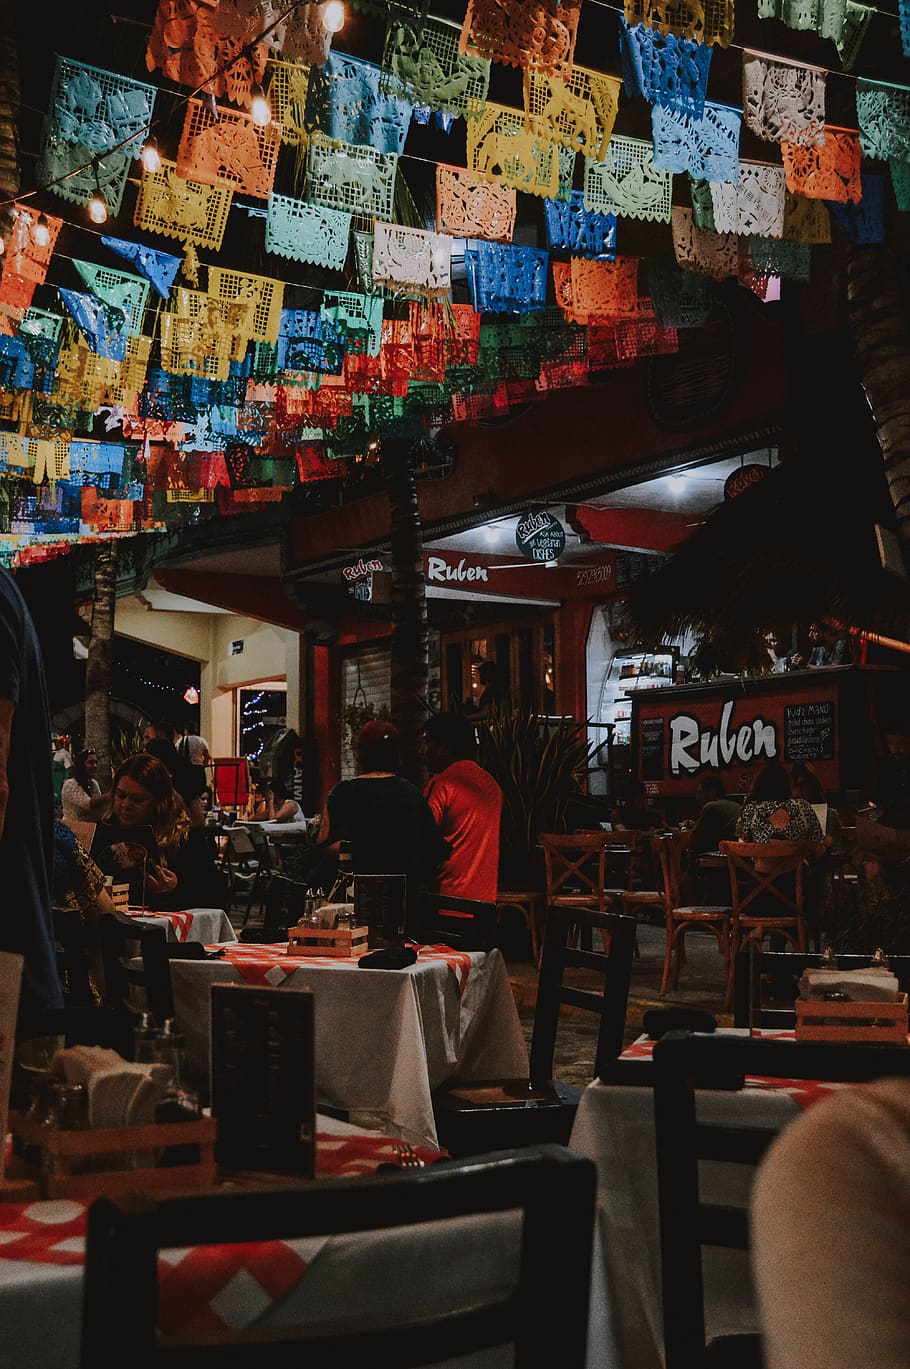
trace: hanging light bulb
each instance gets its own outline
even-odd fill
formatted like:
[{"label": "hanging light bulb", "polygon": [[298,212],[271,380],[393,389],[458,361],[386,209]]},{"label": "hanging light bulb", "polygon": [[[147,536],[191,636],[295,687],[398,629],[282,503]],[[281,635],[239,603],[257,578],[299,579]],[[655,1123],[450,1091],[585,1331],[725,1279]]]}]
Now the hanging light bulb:
[{"label": "hanging light bulb", "polygon": [[346,17],[345,9],[341,0],[328,0],[323,6],[322,22],[325,29],[332,34],[339,32],[344,25]]},{"label": "hanging light bulb", "polygon": [[161,160],[157,140],[154,135],[149,134],[144,141],[141,153],[141,160],[144,170],[149,174],[154,174],[160,170]]},{"label": "hanging light bulb", "polygon": [[50,241],[50,230],[48,221],[46,215],[42,212],[33,224],[31,228],[31,237],[34,245],[40,248],[46,248]]},{"label": "hanging light bulb", "polygon": [[260,84],[254,84],[251,89],[251,119],[258,127],[266,127],[271,123],[272,117],[271,109],[265,95],[263,88]]},{"label": "hanging light bulb", "polygon": [[101,225],[107,221],[108,211],[105,199],[101,191],[98,170],[98,163],[96,158],[94,165],[95,192],[88,204],[88,211],[90,219],[96,224]]}]

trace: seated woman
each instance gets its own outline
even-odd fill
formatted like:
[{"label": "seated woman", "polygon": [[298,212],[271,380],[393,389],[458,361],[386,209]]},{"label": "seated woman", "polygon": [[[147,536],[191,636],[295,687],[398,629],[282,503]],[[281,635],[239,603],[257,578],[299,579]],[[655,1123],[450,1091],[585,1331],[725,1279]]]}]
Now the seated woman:
[{"label": "seated woman", "polygon": [[264,782],[266,798],[266,809],[265,816],[267,820],[276,822],[304,824],[306,820],[302,807],[296,800],[290,797],[284,784],[276,779],[269,779]]},{"label": "seated woman", "polygon": [[756,843],[765,843],[775,841],[821,841],[823,836],[818,819],[810,803],[803,798],[792,796],[789,775],[783,766],[773,762],[764,766],[756,775],[737,827],[739,840]]},{"label": "seated woman", "polygon": [[78,752],[75,758],[71,777],[64,781],[61,792],[62,814],[64,823],[77,822],[96,822],[109,805],[109,797],[102,794],[97,778],[98,758],[94,748],[87,748]]},{"label": "seated woman", "polygon": [[155,910],[224,906],[224,883],[215,863],[215,849],[211,835],[202,828],[191,826],[184,806],[163,763],[146,753],[139,753],[125,760],[115,772],[110,813],[97,826],[91,852],[104,871],[130,880],[132,902],[144,902]]},{"label": "seated woman", "polygon": [[427,802],[417,787],[400,776],[399,732],[392,723],[374,720],[363,727],[357,739],[358,777],[339,783],[330,791],[319,828],[318,846],[337,857],[341,840],[350,843],[355,874],[405,874],[409,915],[416,912],[419,894],[427,889],[438,868],[450,853],[449,845],[442,836]]}]

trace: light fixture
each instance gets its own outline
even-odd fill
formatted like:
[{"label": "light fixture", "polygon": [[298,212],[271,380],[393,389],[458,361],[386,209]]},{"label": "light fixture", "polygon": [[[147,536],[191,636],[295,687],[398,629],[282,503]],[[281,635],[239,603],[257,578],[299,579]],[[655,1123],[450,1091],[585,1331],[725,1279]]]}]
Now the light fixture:
[{"label": "light fixture", "polygon": [[679,489],[685,482],[686,478],[685,473],[677,472],[670,475],[671,484]]},{"label": "light fixture", "polygon": [[95,192],[88,204],[88,211],[90,219],[96,224],[101,225],[107,221],[108,213],[106,202],[100,188],[97,158],[94,163]]},{"label": "light fixture", "polygon": [[189,705],[194,706],[199,703],[200,695],[198,689],[193,685],[189,685],[183,693],[183,700]]},{"label": "light fixture", "polygon": [[50,241],[50,230],[48,220],[43,211],[32,225],[31,230],[31,236],[33,244],[41,249],[47,247]]},{"label": "light fixture", "polygon": [[149,134],[144,141],[140,156],[143,168],[149,174],[155,174],[160,170],[161,162],[157,139],[154,135]]},{"label": "light fixture", "polygon": [[333,34],[339,32],[344,25],[346,17],[345,9],[340,0],[328,0],[323,6],[322,20],[323,26],[328,32]]},{"label": "light fixture", "polygon": [[261,84],[254,84],[251,89],[251,116],[253,123],[260,127],[267,127],[272,121],[272,112]]}]

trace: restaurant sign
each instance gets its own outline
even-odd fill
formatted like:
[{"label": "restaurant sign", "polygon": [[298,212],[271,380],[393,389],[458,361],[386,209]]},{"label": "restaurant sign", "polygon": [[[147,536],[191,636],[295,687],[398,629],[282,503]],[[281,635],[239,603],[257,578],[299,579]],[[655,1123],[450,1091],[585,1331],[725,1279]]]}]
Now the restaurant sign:
[{"label": "restaurant sign", "polygon": [[556,561],[565,549],[566,535],[562,524],[555,516],[544,510],[528,510],[520,516],[516,528],[516,544],[518,551],[530,561],[547,563]]},{"label": "restaurant sign", "polygon": [[725,769],[737,764],[749,764],[762,758],[773,760],[779,757],[777,726],[758,715],[750,721],[734,725],[735,704],[731,699],[723,703],[718,727],[702,726],[698,718],[686,713],[678,713],[670,719],[669,763],[671,775],[691,774],[703,769]]},{"label": "restaurant sign", "polygon": [[357,564],[343,567],[342,574],[346,582],[352,583],[370,576],[375,572],[381,572],[383,568],[382,560],[376,559],[364,560],[362,557]]}]

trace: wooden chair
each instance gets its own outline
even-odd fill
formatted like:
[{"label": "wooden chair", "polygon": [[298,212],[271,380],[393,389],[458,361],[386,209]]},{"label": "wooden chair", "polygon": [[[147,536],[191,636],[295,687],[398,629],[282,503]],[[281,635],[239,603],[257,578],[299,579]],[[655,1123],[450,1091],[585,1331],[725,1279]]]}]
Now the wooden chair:
[{"label": "wooden chair", "polygon": [[287,928],[299,922],[304,913],[305,900],[309,892],[308,886],[279,874],[272,874],[268,881],[264,898],[263,930],[270,933],[271,940],[286,940]]},{"label": "wooden chair", "polygon": [[539,968],[543,944],[543,924],[545,919],[546,895],[544,891],[539,889],[498,890],[496,901],[497,917],[505,908],[515,908],[523,919],[528,930],[534,962]]},{"label": "wooden chair", "polygon": [[[821,856],[826,849],[823,842],[807,841],[774,841],[763,843],[750,843],[739,841],[721,841],[718,849],[727,857],[733,910],[731,937],[732,957],[752,941],[760,946],[767,935],[781,936],[800,953],[807,952],[807,934],[805,921],[803,879],[806,860]],[[732,1001],[734,961],[730,958],[726,1007]]]},{"label": "wooden chair", "polygon": [[422,894],[417,903],[413,932],[409,931],[409,938],[425,944],[444,942],[455,949],[489,951],[495,946],[497,903],[433,894]]},{"label": "wooden chair", "polygon": [[545,856],[547,906],[590,909],[605,912],[615,907],[625,890],[620,887],[607,887],[607,848],[612,842],[613,834],[601,832],[583,832],[571,834],[540,834],[539,841]]},{"label": "wooden chair", "polygon": [[748,1213],[745,1207],[720,1206],[702,1201],[699,1185],[699,1160],[710,1160],[756,1166],[776,1133],[771,1131],[697,1119],[694,1088],[741,1089],[745,1076],[848,1082],[870,1081],[883,1076],[910,1074],[910,1052],[904,1047],[836,1046],[828,1044],[779,1042],[721,1034],[700,1036],[673,1032],[654,1045],[654,1091],[665,1356],[665,1369],[757,1369],[762,1362],[758,1335],[724,1336],[706,1345],[702,1246],[748,1249]]},{"label": "wooden chair", "polygon": [[101,917],[101,941],[105,980],[105,1005],[117,1015],[124,1039],[129,1041],[131,1054],[132,1030],[138,1023],[142,1011],[149,1011],[159,1026],[166,1018],[175,1016],[169,966],[172,959],[204,959],[206,949],[199,943],[168,943],[164,928],[145,925],[114,913]]},{"label": "wooden chair", "polygon": [[665,907],[666,923],[666,947],[660,991],[661,998],[665,997],[668,986],[677,987],[681,965],[685,963],[685,936],[690,930],[701,928],[715,936],[727,971],[730,965],[731,907],[721,905],[689,905],[681,903],[681,857],[688,844],[688,833],[658,837],[655,844],[661,868],[666,899]]},{"label": "wooden chair", "polygon": [[[798,995],[798,980],[805,969],[819,968],[828,963],[820,953],[765,952],[753,944],[735,956],[733,1001],[734,1025],[738,1027],[752,1026],[791,1031],[795,1024],[795,1009],[792,1005]],[[910,955],[887,956],[888,965],[897,978],[901,992],[910,992]],[[867,969],[873,962],[873,956],[845,954],[836,956],[836,967],[841,970]],[[766,1006],[763,991],[767,985],[773,985],[775,1006]],[[782,998],[786,998],[787,1006],[780,1006]]]},{"label": "wooden chair", "polygon": [[[592,1162],[555,1146],[470,1161],[352,1179],[329,1179],[285,1188],[213,1192],[155,1202],[139,1198],[99,1199],[90,1208],[86,1246],[81,1364],[88,1369],[106,1362],[112,1346],[125,1346],[134,1369],[238,1368],[255,1363],[263,1369],[347,1369],[368,1363],[416,1367],[514,1344],[515,1365],[559,1364],[566,1369],[582,1369],[585,1364],[596,1176]],[[458,1270],[452,1272],[446,1304],[430,1314],[417,1296],[408,1310],[375,1326],[358,1307],[358,1287],[349,1288],[350,1314],[342,1320],[255,1327],[238,1332],[227,1326],[181,1341],[157,1335],[158,1256],[161,1249],[256,1242],[401,1229],[418,1231],[425,1223],[440,1223],[438,1261],[444,1263],[465,1217],[476,1219],[515,1210],[519,1215],[513,1283],[482,1290],[469,1300],[459,1296]],[[378,1241],[375,1280],[395,1280],[396,1271],[383,1264],[382,1245]],[[546,1315],[546,1307],[559,1307],[559,1316]],[[445,1222],[457,1227],[447,1238]]]},{"label": "wooden chair", "polygon": [[[529,1078],[448,1083],[434,1093],[434,1112],[440,1143],[454,1155],[477,1154],[521,1144],[540,1144],[548,1141],[567,1142],[582,1091],[552,1078],[561,1005],[585,1009],[600,1019],[592,1077],[602,1074],[622,1050],[635,931],[634,919],[572,906],[548,910],[548,925],[540,972],[531,1046]],[[570,944],[571,935],[579,924],[588,930],[599,929],[609,946],[608,952],[585,951]],[[592,970],[603,983],[600,993],[564,981],[568,969]]]}]

